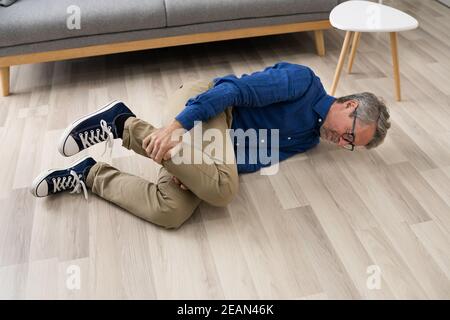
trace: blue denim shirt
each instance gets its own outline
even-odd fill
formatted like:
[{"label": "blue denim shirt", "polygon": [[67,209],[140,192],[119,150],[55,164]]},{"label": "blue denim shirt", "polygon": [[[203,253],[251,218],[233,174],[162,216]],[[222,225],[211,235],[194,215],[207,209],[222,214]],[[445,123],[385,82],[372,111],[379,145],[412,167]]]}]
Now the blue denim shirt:
[{"label": "blue denim shirt", "polygon": [[[320,80],[309,67],[285,62],[280,62],[261,71],[255,72],[249,75],[245,74],[238,78],[233,74],[213,79],[214,87],[188,100],[184,109],[176,118],[186,130],[190,130],[194,125],[194,121],[205,121],[224,111],[228,106],[233,106],[233,116],[232,129],[267,129],[269,133],[267,140],[260,138],[258,130],[258,142],[262,141],[268,145],[269,155],[273,141],[269,138],[273,129],[278,129],[278,161],[281,161],[297,153],[303,152],[316,146],[319,142],[319,130],[335,98],[327,94]],[[241,145],[234,140],[235,151],[236,157],[243,156],[246,160],[242,163],[237,164],[239,173],[256,171],[263,167],[274,164],[261,161],[259,156],[255,159],[249,159],[249,155],[252,148],[261,148],[260,144],[256,146],[251,144]]]}]

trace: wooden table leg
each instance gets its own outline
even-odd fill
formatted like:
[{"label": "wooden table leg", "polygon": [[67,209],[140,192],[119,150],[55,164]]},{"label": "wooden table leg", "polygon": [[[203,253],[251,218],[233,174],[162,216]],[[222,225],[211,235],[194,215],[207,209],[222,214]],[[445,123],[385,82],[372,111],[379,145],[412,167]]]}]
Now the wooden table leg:
[{"label": "wooden table leg", "polygon": [[348,69],[348,73],[351,73],[353,64],[360,38],[361,34],[361,32],[355,32],[353,38],[351,50],[349,60]]},{"label": "wooden table leg", "polygon": [[323,30],[318,30],[314,31],[315,42],[317,54],[320,56],[324,56],[325,54],[325,48],[324,39]]},{"label": "wooden table leg", "polygon": [[6,67],[0,67],[0,76],[2,91],[2,96],[7,96],[9,95],[10,83],[10,67],[8,66]]},{"label": "wooden table leg", "polygon": [[396,96],[397,101],[401,101],[401,97],[400,76],[399,66],[398,55],[397,36],[397,32],[391,32],[390,35],[391,49],[393,65],[394,79],[395,84]]},{"label": "wooden table leg", "polygon": [[350,42],[350,40],[352,33],[351,31],[347,31],[344,40],[340,55],[338,62],[333,80],[333,81],[330,94],[334,96],[337,86],[343,66]]}]

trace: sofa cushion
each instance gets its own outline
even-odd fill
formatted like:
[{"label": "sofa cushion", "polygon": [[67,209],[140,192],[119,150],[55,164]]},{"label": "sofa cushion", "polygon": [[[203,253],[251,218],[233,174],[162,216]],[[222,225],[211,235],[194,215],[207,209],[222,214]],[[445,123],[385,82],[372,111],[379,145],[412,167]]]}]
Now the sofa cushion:
[{"label": "sofa cushion", "polygon": [[0,6],[4,6],[5,7],[9,6],[18,0],[0,0]]},{"label": "sofa cushion", "polygon": [[302,13],[311,13],[330,12],[333,7],[337,5],[338,0],[165,0],[167,16],[167,25],[172,26],[187,25],[191,24],[218,21],[234,20],[238,19],[290,15]]},{"label": "sofa cushion", "polygon": [[0,57],[49,51],[82,47],[115,43],[128,41],[132,41],[184,35],[209,32],[214,32],[244,28],[248,28],[264,26],[271,26],[312,21],[325,20],[330,16],[328,11],[323,13],[317,13],[299,14],[284,16],[253,18],[204,23],[170,27],[139,30],[85,36],[73,38],[67,38],[58,40],[18,45],[0,48]]},{"label": "sofa cushion", "polygon": [[[166,27],[164,0],[130,0],[124,1],[116,0],[21,0],[11,6],[0,10],[0,48],[20,44],[33,43],[44,41],[76,37],[146,29]],[[77,9],[70,6],[78,6],[80,14],[80,29],[71,29],[67,28],[67,22]]]}]

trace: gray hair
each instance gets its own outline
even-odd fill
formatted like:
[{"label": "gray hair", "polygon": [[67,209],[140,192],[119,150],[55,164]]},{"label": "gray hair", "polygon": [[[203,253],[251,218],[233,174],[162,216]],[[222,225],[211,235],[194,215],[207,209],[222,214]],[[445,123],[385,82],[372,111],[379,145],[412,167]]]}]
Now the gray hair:
[{"label": "gray hair", "polygon": [[[377,125],[375,133],[371,141],[364,146],[368,149],[375,148],[383,142],[391,125],[389,120],[390,116],[389,111],[382,99],[369,92],[365,92],[361,93],[341,97],[336,100],[339,104],[351,100],[356,100],[358,103],[358,107],[355,111],[358,119],[365,124],[368,125],[376,123]],[[352,116],[354,116],[353,112]]]}]

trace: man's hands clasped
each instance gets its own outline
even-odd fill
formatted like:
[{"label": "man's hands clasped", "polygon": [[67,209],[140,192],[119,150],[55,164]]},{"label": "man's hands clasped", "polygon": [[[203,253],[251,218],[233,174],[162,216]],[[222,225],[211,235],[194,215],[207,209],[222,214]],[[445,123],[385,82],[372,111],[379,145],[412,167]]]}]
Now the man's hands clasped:
[{"label": "man's hands clasped", "polygon": [[171,155],[169,151],[177,145],[181,140],[184,130],[182,126],[178,121],[174,120],[171,124],[165,127],[156,130],[145,138],[143,141],[142,146],[148,156],[160,165],[163,160],[169,160]]},{"label": "man's hands clasped", "polygon": [[[168,160],[171,156],[170,150],[179,144],[182,138],[184,131],[183,127],[178,121],[174,120],[171,124],[165,127],[156,130],[151,134],[146,137],[143,141],[142,146],[148,156],[156,162],[161,164],[163,160]],[[186,190],[190,190],[185,186],[183,185],[179,179],[174,176],[172,179],[175,183],[179,185],[181,189]]]}]

